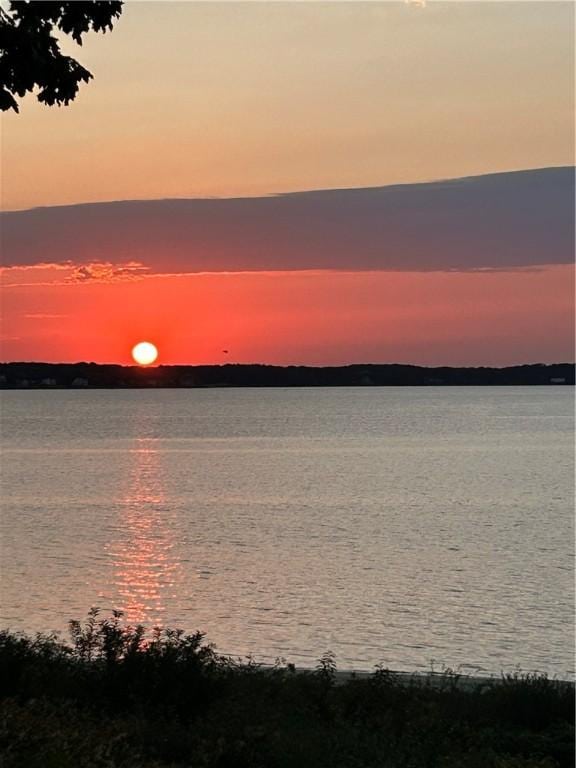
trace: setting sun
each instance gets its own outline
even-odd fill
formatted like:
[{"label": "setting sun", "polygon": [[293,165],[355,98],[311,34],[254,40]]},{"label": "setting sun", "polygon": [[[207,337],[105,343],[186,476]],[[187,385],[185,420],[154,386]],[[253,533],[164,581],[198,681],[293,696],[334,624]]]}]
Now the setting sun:
[{"label": "setting sun", "polygon": [[135,345],[132,350],[132,357],[137,364],[145,366],[150,365],[155,362],[158,356],[158,351],[155,345],[147,341],[143,341]]}]

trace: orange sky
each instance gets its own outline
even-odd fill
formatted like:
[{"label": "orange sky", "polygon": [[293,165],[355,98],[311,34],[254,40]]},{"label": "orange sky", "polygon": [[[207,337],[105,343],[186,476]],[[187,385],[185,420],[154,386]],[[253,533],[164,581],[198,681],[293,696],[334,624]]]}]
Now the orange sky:
[{"label": "orange sky", "polygon": [[294,190],[376,186],[528,168],[565,165],[574,163],[573,120],[574,96],[573,37],[574,5],[569,2],[428,2],[425,8],[400,2],[128,2],[112,33],[87,35],[81,48],[72,43],[66,46],[95,76],[69,107],[49,109],[29,97],[22,102],[21,114],[4,113],[2,131],[2,207],[6,209],[101,200],[210,196],[256,195]]},{"label": "orange sky", "polygon": [[[564,2],[447,3],[430,0],[424,9],[404,3],[310,3],[128,2],[112,34],[87,36],[83,48],[65,44],[95,75],[69,108],[45,108],[28,95],[19,114],[3,115],[1,200],[5,212],[44,206],[54,236],[23,226],[4,249],[4,263],[22,265],[4,271],[0,360],[128,362],[131,345],[145,337],[160,346],[160,363],[264,362],[322,364],[360,362],[474,365],[564,361],[574,358],[573,272],[558,241],[554,203],[544,213],[539,231],[551,234],[546,242],[532,239],[533,208],[513,192],[503,258],[501,221],[483,230],[485,241],[456,231],[472,205],[428,214],[428,200],[417,203],[427,228],[413,230],[409,205],[394,226],[394,261],[373,269],[388,232],[374,206],[370,225],[380,236],[376,249],[369,226],[361,249],[336,228],[332,247],[325,245],[319,270],[315,242],[331,224],[308,222],[305,208],[287,230],[283,213],[263,240],[256,215],[250,248],[260,245],[255,260],[247,261],[246,219],[236,218],[223,253],[218,223],[202,228],[201,217],[180,242],[181,219],[155,232],[154,244],[147,247],[148,230],[136,222],[125,228],[126,208],[109,208],[86,243],[74,228],[84,215],[76,206],[84,202],[206,197],[251,197],[296,190],[375,187],[510,171],[574,165],[574,5]],[[147,269],[122,274],[131,248]],[[487,219],[488,198],[478,197],[472,207]],[[362,225],[363,208],[352,206],[357,227]],[[214,254],[221,260],[214,274],[206,274]],[[199,268],[186,265],[194,247]],[[343,201],[342,222],[346,223],[350,202]],[[385,210],[390,218],[396,209],[394,200]]]},{"label": "orange sky", "polygon": [[5,289],[3,358],[130,363],[130,347],[142,338],[155,342],[160,350],[160,364],[203,364],[227,362],[264,362],[280,364],[343,364],[351,362],[402,362],[435,365],[500,365],[539,361],[548,362],[572,359],[573,268],[569,266],[499,273],[293,272],[156,276],[127,281],[62,284],[67,271],[58,271],[58,284],[44,284],[50,270],[13,269],[14,287]]}]

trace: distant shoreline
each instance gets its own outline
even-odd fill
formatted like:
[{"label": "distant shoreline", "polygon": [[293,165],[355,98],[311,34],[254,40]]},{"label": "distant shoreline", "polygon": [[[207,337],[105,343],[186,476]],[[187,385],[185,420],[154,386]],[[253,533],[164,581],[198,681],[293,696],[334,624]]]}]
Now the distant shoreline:
[{"label": "distant shoreline", "polygon": [[72,363],[13,362],[0,364],[0,389],[85,389],[194,388],[300,387],[473,386],[528,386],[575,385],[575,367],[574,363],[534,364],[504,367],[431,367],[396,364],[355,364],[343,366],[279,366],[259,364],[181,365],[146,367],[90,363]]}]

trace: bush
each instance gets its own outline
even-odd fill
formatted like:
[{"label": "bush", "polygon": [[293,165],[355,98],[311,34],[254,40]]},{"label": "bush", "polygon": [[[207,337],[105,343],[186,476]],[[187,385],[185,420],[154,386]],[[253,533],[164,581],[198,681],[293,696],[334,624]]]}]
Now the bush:
[{"label": "bush", "polygon": [[70,622],[70,644],[51,636],[28,637],[7,632],[0,632],[0,761],[3,768],[84,766],[88,768],[178,768],[186,766],[250,768],[397,768],[567,768],[574,765],[574,685],[537,675],[513,675],[475,685],[451,673],[407,680],[383,668],[366,677],[341,676],[332,653],[324,654],[315,671],[297,672],[292,665],[280,663],[268,669],[248,661],[240,664],[217,654],[200,633],[155,629],[149,635],[143,627],[125,626],[118,611],[104,619],[93,609],[84,623]]}]

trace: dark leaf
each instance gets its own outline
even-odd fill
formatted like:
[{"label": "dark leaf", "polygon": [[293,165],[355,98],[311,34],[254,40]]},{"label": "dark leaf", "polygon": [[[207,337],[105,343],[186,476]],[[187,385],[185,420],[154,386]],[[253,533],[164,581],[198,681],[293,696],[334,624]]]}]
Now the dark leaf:
[{"label": "dark leaf", "polygon": [[39,101],[48,105],[68,105],[76,96],[81,82],[87,83],[92,77],[91,73],[73,58],[64,55],[54,34],[58,30],[69,35],[81,46],[83,34],[90,31],[101,32],[112,29],[114,21],[121,15],[123,2],[98,0],[62,2],[11,0],[7,10],[0,9],[0,110],[19,109],[13,94],[21,97],[37,88]]}]

